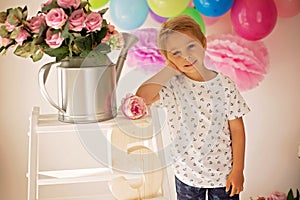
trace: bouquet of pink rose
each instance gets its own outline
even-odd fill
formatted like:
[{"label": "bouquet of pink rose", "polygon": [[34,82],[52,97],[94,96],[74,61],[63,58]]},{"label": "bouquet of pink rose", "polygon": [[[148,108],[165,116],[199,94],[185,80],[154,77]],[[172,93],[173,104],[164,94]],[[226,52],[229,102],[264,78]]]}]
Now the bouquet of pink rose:
[{"label": "bouquet of pink rose", "polygon": [[29,18],[28,13],[27,6],[24,7],[10,8],[3,12],[0,12],[0,38],[0,54],[3,55],[11,47],[16,47],[14,54],[26,58],[30,57],[33,61],[37,61],[41,59],[45,53],[52,57],[56,57],[56,61],[62,60],[66,57],[80,56],[85,58],[96,46],[99,51],[108,52],[117,45],[117,39],[113,37],[118,33],[115,29],[113,25],[107,23],[103,16],[107,9],[96,12],[92,11],[88,1],[75,0],[49,0],[41,5],[41,9],[36,16]]}]

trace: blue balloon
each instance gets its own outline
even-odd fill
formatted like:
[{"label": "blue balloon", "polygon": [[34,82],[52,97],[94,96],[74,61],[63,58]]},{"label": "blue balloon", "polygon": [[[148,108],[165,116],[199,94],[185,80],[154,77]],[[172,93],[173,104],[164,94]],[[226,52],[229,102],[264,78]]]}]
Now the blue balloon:
[{"label": "blue balloon", "polygon": [[209,17],[218,17],[224,14],[232,7],[233,1],[234,0],[193,0],[195,8],[202,14]]},{"label": "blue balloon", "polygon": [[146,0],[111,0],[110,3],[109,9],[111,18],[114,24],[115,25],[120,28],[124,30],[131,30],[139,28],[145,21],[148,15],[149,9],[148,5]]}]

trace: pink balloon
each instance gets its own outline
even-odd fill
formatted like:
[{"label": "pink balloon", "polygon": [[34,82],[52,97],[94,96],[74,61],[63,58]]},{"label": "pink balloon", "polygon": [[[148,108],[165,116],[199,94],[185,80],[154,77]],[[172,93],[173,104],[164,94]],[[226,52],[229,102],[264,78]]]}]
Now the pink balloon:
[{"label": "pink balloon", "polygon": [[279,18],[280,17],[287,18],[295,16],[300,13],[300,0],[274,0],[275,4],[277,8]]},{"label": "pink balloon", "polygon": [[210,17],[203,15],[201,15],[204,22],[206,26],[212,25],[217,22],[220,18],[221,17]]},{"label": "pink balloon", "polygon": [[231,19],[233,27],[236,33],[242,37],[248,40],[259,40],[267,36],[274,28],[276,24],[277,20],[277,11],[276,6],[273,0],[259,0],[255,1],[251,0],[235,0],[231,9]]}]

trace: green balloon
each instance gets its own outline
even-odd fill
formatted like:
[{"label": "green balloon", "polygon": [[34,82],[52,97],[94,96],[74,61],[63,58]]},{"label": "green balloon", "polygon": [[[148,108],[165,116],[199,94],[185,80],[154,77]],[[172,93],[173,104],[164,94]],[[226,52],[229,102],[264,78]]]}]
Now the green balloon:
[{"label": "green balloon", "polygon": [[89,0],[90,5],[91,3],[91,8],[93,9],[97,9],[101,8],[109,2],[109,0]]},{"label": "green balloon", "polygon": [[204,35],[206,32],[205,25],[201,15],[200,14],[195,8],[188,7],[181,13],[179,14],[182,15],[187,15],[191,17],[199,24],[201,29]]}]

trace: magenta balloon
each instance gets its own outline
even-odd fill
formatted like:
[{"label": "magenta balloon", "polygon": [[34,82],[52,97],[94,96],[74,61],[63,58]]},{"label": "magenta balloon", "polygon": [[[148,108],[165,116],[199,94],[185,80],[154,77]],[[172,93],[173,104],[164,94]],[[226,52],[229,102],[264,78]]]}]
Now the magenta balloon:
[{"label": "magenta balloon", "polygon": [[248,40],[259,40],[267,36],[274,28],[276,24],[277,18],[277,11],[276,6],[273,0],[235,0],[231,9],[231,19],[233,27],[236,33],[242,37]]},{"label": "magenta balloon", "polygon": [[277,8],[279,18],[280,17],[287,18],[295,16],[299,13],[300,13],[300,0],[274,0],[275,4]]},{"label": "magenta balloon", "polygon": [[168,18],[163,17],[156,14],[150,9],[148,10],[150,10],[150,14],[152,18],[156,21],[160,23],[162,23],[168,19]]}]

